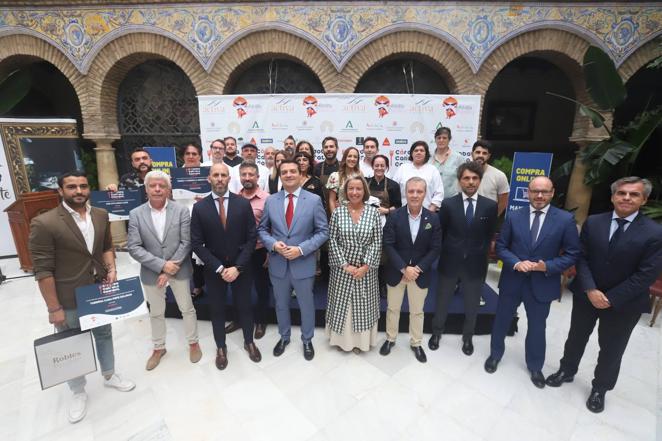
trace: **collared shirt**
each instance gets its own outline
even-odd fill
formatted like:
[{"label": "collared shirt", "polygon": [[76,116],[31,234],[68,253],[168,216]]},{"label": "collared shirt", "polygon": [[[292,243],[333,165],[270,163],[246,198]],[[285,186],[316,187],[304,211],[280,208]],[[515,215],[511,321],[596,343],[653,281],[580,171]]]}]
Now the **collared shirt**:
[{"label": "collared shirt", "polygon": [[535,218],[535,212],[537,211],[541,211],[542,213],[540,214],[539,223],[539,228],[536,236],[536,240],[537,240],[546,218],[546,214],[548,213],[550,207],[550,203],[543,208],[539,210],[530,205],[530,229],[532,228],[533,222]]},{"label": "collared shirt", "polygon": [[359,164],[359,167],[361,172],[366,179],[367,179],[373,176],[374,174],[372,166],[364,161],[365,160],[361,160]]},{"label": "collared shirt", "polygon": [[474,195],[470,197],[468,196],[463,192],[461,192],[463,200],[464,205],[465,217],[467,212],[468,204],[468,199],[471,199],[473,204],[474,215],[475,217],[475,213],[477,204],[478,193],[474,193]]},{"label": "collared shirt", "polygon": [[[266,200],[270,195],[269,193],[259,188],[251,197],[247,197],[243,188],[239,194],[245,198],[248,199],[252,209],[256,221],[256,225],[259,224],[261,218],[263,214]],[[263,245],[258,238],[255,249],[263,248]]]},{"label": "collared shirt", "polygon": [[[294,195],[293,202],[294,213],[295,211],[296,213],[296,207],[301,191],[301,187],[298,187],[292,194]],[[287,210],[287,207],[289,203],[289,193],[283,189],[284,193],[284,212],[288,211]]]},{"label": "collared shirt", "polygon": [[152,221],[158,237],[160,241],[163,241],[165,232],[166,216],[166,209],[168,204],[168,200],[166,198],[165,205],[160,210],[153,207],[150,202],[148,202],[150,210]]},{"label": "collared shirt", "polygon": [[62,202],[64,208],[69,212],[76,224],[80,230],[83,237],[85,241],[87,249],[90,254],[93,252],[94,236],[95,233],[93,223],[91,217],[91,206],[88,204],[86,204],[86,212],[85,219],[82,218],[79,213],[68,206],[66,202]]},{"label": "collared shirt", "polygon": [[423,210],[421,209],[418,215],[414,216],[412,214],[409,210],[409,207],[407,207],[408,217],[409,226],[412,239],[412,243],[415,242],[420,226],[421,218]]},{"label": "collared shirt", "polygon": [[[618,228],[618,224],[616,220],[620,218],[615,211],[612,214],[612,220],[610,228],[609,238],[610,240],[617,229]],[[637,211],[630,215],[624,218],[628,221],[623,227],[623,231],[626,231],[639,213],[638,209]]]},{"label": "collared shirt", "polygon": [[[229,190],[235,194],[239,194],[243,189],[241,182],[240,173],[241,171],[239,166],[234,167],[229,167],[230,175],[231,179],[229,185]],[[258,167],[258,186],[263,190],[269,192],[269,181],[270,173],[268,169],[264,166],[256,163],[255,165]]]},{"label": "collared shirt", "polygon": [[140,176],[140,174],[135,170],[130,171],[130,172],[123,174],[119,180],[118,188],[133,189],[138,189],[144,186],[144,180]]},{"label": "collared shirt", "polygon": [[226,220],[228,215],[229,200],[229,196],[230,192],[231,191],[227,190],[224,195],[220,196],[213,192],[212,191],[212,196],[214,200],[214,204],[216,208],[219,215],[220,216],[219,204],[218,199],[222,197],[223,199],[223,205],[224,205]]},{"label": "collared shirt", "polygon": [[411,162],[406,162],[397,168],[393,178],[400,186],[401,199],[402,205],[406,205],[406,182],[413,177],[419,177],[424,179],[427,183],[425,197],[423,206],[428,209],[432,203],[439,208],[445,196],[443,183],[440,174],[436,168],[428,162],[418,167]]},{"label": "collared shirt", "polygon": [[466,158],[455,151],[451,150],[446,160],[442,163],[437,160],[435,154],[433,153],[428,163],[434,166],[438,170],[443,184],[444,196],[446,198],[452,197],[458,193],[457,176],[456,172],[459,165],[466,162]]}]

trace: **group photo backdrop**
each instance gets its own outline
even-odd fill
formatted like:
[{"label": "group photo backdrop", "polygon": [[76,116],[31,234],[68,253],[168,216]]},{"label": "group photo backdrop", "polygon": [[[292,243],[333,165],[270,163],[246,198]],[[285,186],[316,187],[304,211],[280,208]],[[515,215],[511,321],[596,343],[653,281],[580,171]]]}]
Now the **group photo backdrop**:
[{"label": "group photo backdrop", "polygon": [[380,152],[388,156],[392,168],[397,167],[408,160],[409,148],[414,141],[423,140],[429,144],[432,153],[435,148],[434,133],[437,128],[443,126],[451,128],[452,132],[451,148],[468,158],[478,135],[481,99],[480,95],[380,94],[280,94],[276,95],[210,95],[198,97],[199,107],[201,139],[206,160],[209,154],[209,146],[214,139],[230,136],[237,138],[238,146],[251,142],[259,147],[258,161],[263,163],[263,150],[271,146],[281,150],[284,139],[291,135],[298,141],[307,140],[315,147],[317,161],[322,161],[321,142],[325,136],[335,136],[339,141],[339,158],[345,148],[352,146],[362,147],[364,137],[373,136],[379,140]]}]

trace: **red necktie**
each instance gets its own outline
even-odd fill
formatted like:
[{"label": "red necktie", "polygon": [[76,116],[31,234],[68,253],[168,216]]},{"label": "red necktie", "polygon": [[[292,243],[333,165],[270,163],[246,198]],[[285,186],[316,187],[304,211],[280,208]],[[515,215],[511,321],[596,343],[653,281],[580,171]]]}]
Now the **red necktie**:
[{"label": "red necktie", "polygon": [[293,199],[294,195],[291,193],[287,195],[289,199],[287,207],[285,216],[288,229],[291,227],[292,220],[293,218],[294,206]]}]

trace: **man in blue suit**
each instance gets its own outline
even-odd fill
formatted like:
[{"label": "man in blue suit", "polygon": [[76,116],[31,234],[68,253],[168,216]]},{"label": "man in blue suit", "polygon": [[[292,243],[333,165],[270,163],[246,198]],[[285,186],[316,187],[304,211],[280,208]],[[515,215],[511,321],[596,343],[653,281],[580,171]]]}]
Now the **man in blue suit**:
[{"label": "man in blue suit", "polygon": [[574,295],[570,327],[559,371],[547,378],[547,385],[554,387],[573,381],[589,338],[598,320],[598,341],[600,350],[592,384],[592,389],[586,404],[590,411],[597,413],[603,411],[606,392],[614,388],[618,377],[622,357],[633,329],[640,319],[642,312],[650,312],[649,289],[662,270],[662,226],[639,212],[640,207],[645,204],[652,190],[650,181],[636,177],[625,177],[614,182],[611,188],[614,211],[591,216],[584,223],[581,234],[582,253],[577,264],[577,275],[570,287]]},{"label": "man in blue suit", "polygon": [[281,356],[290,341],[291,332],[290,305],[291,293],[294,288],[301,315],[301,327],[304,358],[311,361],[314,356],[313,340],[315,321],[315,311],[313,289],[316,267],[316,252],[328,238],[328,227],[326,213],[319,196],[304,190],[300,186],[301,178],[298,164],[293,160],[283,160],[279,167],[280,178],[283,186],[281,191],[270,196],[266,201],[263,214],[258,227],[259,238],[269,252],[269,273],[273,288],[280,339],[273,350],[274,356]]},{"label": "man in blue suit", "polygon": [[231,285],[234,303],[244,335],[244,347],[252,361],[258,363],[261,359],[261,355],[253,340],[253,323],[251,293],[252,284],[251,263],[251,256],[256,244],[256,233],[255,220],[249,200],[229,192],[228,185],[230,180],[229,167],[222,162],[211,166],[208,179],[211,185],[212,193],[194,205],[191,218],[191,242],[193,251],[204,263],[204,276],[209,295],[209,302],[213,333],[217,348],[216,367],[220,370],[226,369],[228,363],[226,344],[225,317],[225,302],[228,285]]},{"label": "man in blue suit", "polygon": [[423,363],[428,360],[421,345],[424,321],[424,305],[431,277],[433,262],[438,258],[441,248],[441,229],[438,216],[423,207],[427,185],[424,179],[412,176],[405,184],[407,204],[388,216],[383,232],[383,244],[388,257],[385,273],[387,288],[386,340],[380,349],[380,354],[385,356],[389,354],[396,341],[399,325],[400,311],[406,288],[409,304],[409,324],[410,346],[417,360]]},{"label": "man in blue suit", "polygon": [[549,205],[555,191],[550,178],[540,176],[533,179],[528,186],[529,207],[510,213],[503,225],[496,247],[497,255],[504,262],[499,283],[499,298],[491,338],[491,353],[484,366],[487,373],[494,373],[505,350],[505,337],[518,306],[523,302],[526,311],[528,327],[525,344],[525,358],[533,384],[539,388],[544,388],[545,380],[542,372],[545,356],[545,329],[551,301],[560,298],[560,280],[562,272],[574,265],[580,253],[578,233],[573,215]]}]

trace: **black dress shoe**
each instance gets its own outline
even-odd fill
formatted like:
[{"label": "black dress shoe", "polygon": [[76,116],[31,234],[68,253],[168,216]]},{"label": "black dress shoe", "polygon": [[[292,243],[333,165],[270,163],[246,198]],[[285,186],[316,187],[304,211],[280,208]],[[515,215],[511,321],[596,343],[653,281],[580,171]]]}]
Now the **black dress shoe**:
[{"label": "black dress shoe", "polygon": [[467,340],[463,341],[462,350],[463,353],[468,356],[472,355],[474,351],[474,349],[471,338]]},{"label": "black dress shoe", "polygon": [[485,371],[491,374],[492,373],[496,372],[498,364],[499,364],[499,360],[496,359],[490,356],[486,361],[485,360],[484,367]]},{"label": "black dress shoe", "polygon": [[547,377],[545,382],[547,386],[554,387],[560,387],[564,383],[571,383],[574,379],[574,375],[570,375],[566,372],[561,369],[557,372]]},{"label": "black dress shoe", "polygon": [[241,328],[240,327],[239,322],[233,321],[225,327],[225,333],[228,334],[229,334]]},{"label": "black dress shoe", "polygon": [[545,386],[545,378],[543,375],[541,371],[531,371],[530,376],[532,383],[538,388],[543,389]]},{"label": "black dress shoe", "polygon": [[379,350],[379,353],[384,356],[389,355],[393,346],[395,345],[395,342],[391,342],[387,340],[386,340]]},{"label": "black dress shoe", "polygon": [[284,351],[287,345],[290,343],[288,339],[287,341],[280,339],[275,346],[273,350],[273,355],[277,357],[283,354]]},{"label": "black dress shoe", "polygon": [[593,413],[599,413],[604,410],[605,402],[605,392],[601,392],[594,390],[592,390],[588,399],[586,403],[586,407]]},{"label": "black dress shoe", "polygon": [[426,354],[421,346],[416,346],[418,347],[411,347],[411,348],[414,353],[417,360],[422,363],[425,363],[427,360]]},{"label": "black dress shoe", "polygon": [[303,348],[304,356],[305,360],[309,361],[313,359],[315,354],[312,342],[306,342],[308,343],[303,343]]},{"label": "black dress shoe", "polygon": [[436,334],[432,334],[428,342],[428,346],[430,350],[436,350],[439,348],[439,344],[441,336]]},{"label": "black dress shoe", "polygon": [[227,349],[225,348],[218,348],[217,351],[217,355],[215,361],[216,368],[220,370],[224,370],[227,366],[228,362],[227,355]]},{"label": "black dress shoe", "polygon": [[256,339],[260,339],[265,335],[266,331],[266,324],[256,324],[254,334],[254,338]]},{"label": "black dress shoe", "polygon": [[256,363],[260,362],[261,360],[261,354],[254,342],[251,342],[244,345],[244,349],[248,352],[250,360]]}]

